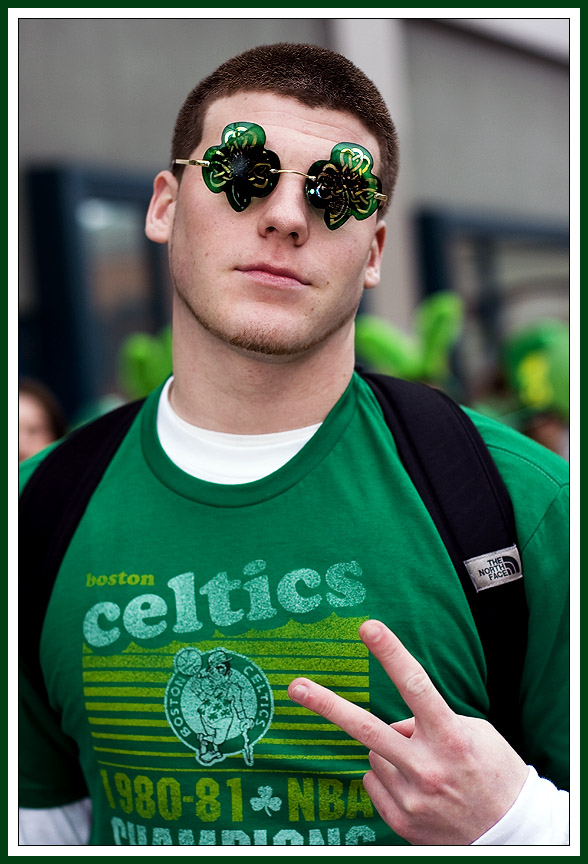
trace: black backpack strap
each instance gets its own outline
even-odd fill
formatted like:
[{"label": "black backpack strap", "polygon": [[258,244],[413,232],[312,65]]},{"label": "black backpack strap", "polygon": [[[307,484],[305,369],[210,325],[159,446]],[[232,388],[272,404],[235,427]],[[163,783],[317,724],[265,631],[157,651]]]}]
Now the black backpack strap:
[{"label": "black backpack strap", "polygon": [[506,487],[484,442],[472,421],[449,396],[427,385],[357,370],[373,390],[395,440],[402,462],[427,508],[448,551],[470,606],[484,650],[487,667],[487,685],[492,723],[515,748],[520,747],[520,727],[519,693],[528,635],[528,614],[512,504]]},{"label": "black backpack strap", "polygon": [[19,503],[19,658],[30,679],[42,687],[42,677],[39,658],[40,637],[45,615],[53,587],[60,565],[79,522],[94,491],[137,414],[144,399],[123,405],[74,431],[50,452],[35,471],[22,491]]}]

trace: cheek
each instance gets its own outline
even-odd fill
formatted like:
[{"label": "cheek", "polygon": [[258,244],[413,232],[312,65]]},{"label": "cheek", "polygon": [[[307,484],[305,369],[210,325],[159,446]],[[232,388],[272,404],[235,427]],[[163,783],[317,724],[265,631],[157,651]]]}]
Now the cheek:
[{"label": "cheek", "polygon": [[170,258],[174,263],[175,267],[183,270],[187,267],[193,266],[206,255],[210,255],[211,247],[211,241],[216,234],[209,219],[199,210],[197,205],[192,205],[189,209],[185,208],[177,213],[172,232],[170,243]]},{"label": "cheek", "polygon": [[239,246],[243,241],[247,217],[245,213],[236,213],[231,210],[224,196],[216,195],[206,190],[206,200],[199,205],[195,203],[179,222],[175,239],[180,240],[184,249],[191,250],[196,259],[208,258],[219,259]]},{"label": "cheek", "polygon": [[[328,276],[332,276],[335,272],[339,274],[343,284],[354,287],[360,280],[363,288],[363,278],[369,259],[369,249],[364,242],[350,231],[344,237],[334,239],[328,254],[333,269]],[[357,224],[349,226],[355,228]]]}]

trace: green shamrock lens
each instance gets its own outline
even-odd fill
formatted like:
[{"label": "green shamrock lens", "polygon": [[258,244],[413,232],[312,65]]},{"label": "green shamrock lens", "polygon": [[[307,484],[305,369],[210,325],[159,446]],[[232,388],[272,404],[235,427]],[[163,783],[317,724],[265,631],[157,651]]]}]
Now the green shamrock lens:
[{"label": "green shamrock lens", "polygon": [[251,201],[252,197],[264,197],[270,194],[276,186],[280,175],[272,172],[280,171],[280,163],[277,154],[265,149],[265,132],[261,127],[252,123],[243,122],[230,124],[223,129],[221,145],[210,147],[202,159],[210,164],[203,166],[203,177],[208,188],[213,192],[218,193],[224,191],[232,208],[238,212],[243,211]]},{"label": "green shamrock lens", "polygon": [[307,197],[311,205],[324,211],[324,222],[330,230],[335,230],[346,222],[352,215],[359,220],[366,219],[375,212],[381,199],[381,181],[372,174],[373,159],[369,151],[359,145],[348,142],[342,142],[333,147],[329,161],[321,160],[315,162],[309,169],[305,187]]}]

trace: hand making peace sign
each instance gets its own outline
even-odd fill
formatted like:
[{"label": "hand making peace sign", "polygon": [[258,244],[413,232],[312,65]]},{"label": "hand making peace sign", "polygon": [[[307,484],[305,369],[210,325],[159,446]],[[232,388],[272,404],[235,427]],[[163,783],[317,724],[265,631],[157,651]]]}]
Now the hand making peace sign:
[{"label": "hand making peace sign", "polygon": [[493,826],[513,805],[530,770],[507,742],[487,721],[456,714],[443,699],[420,664],[383,623],[373,620],[362,623],[359,632],[362,641],[380,662],[414,716],[390,725],[305,677],[295,679],[288,688],[290,698],[332,722],[370,749],[370,769],[364,778],[364,786],[381,817],[398,834],[414,845],[469,845]]}]

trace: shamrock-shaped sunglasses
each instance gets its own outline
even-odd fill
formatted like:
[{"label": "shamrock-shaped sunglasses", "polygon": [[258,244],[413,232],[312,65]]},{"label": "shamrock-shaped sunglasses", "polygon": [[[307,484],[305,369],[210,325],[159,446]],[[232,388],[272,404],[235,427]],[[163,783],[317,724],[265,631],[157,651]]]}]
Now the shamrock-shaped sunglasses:
[{"label": "shamrock-shaped sunglasses", "polygon": [[292,169],[281,169],[278,154],[265,148],[266,132],[258,125],[246,122],[227,124],[222,133],[222,144],[208,148],[202,159],[174,159],[174,165],[201,165],[206,186],[214,193],[225,192],[232,208],[239,213],[250,204],[252,197],[266,197],[275,189],[281,173],[292,173],[305,177],[305,193],[310,204],[315,208],[324,210],[324,222],[330,230],[335,230],[346,222],[352,214],[358,220],[366,219],[387,201],[387,196],[381,192],[381,181],[372,173],[373,159],[369,151],[357,144],[346,142],[339,143],[332,148],[330,159],[315,161],[306,173]]}]

